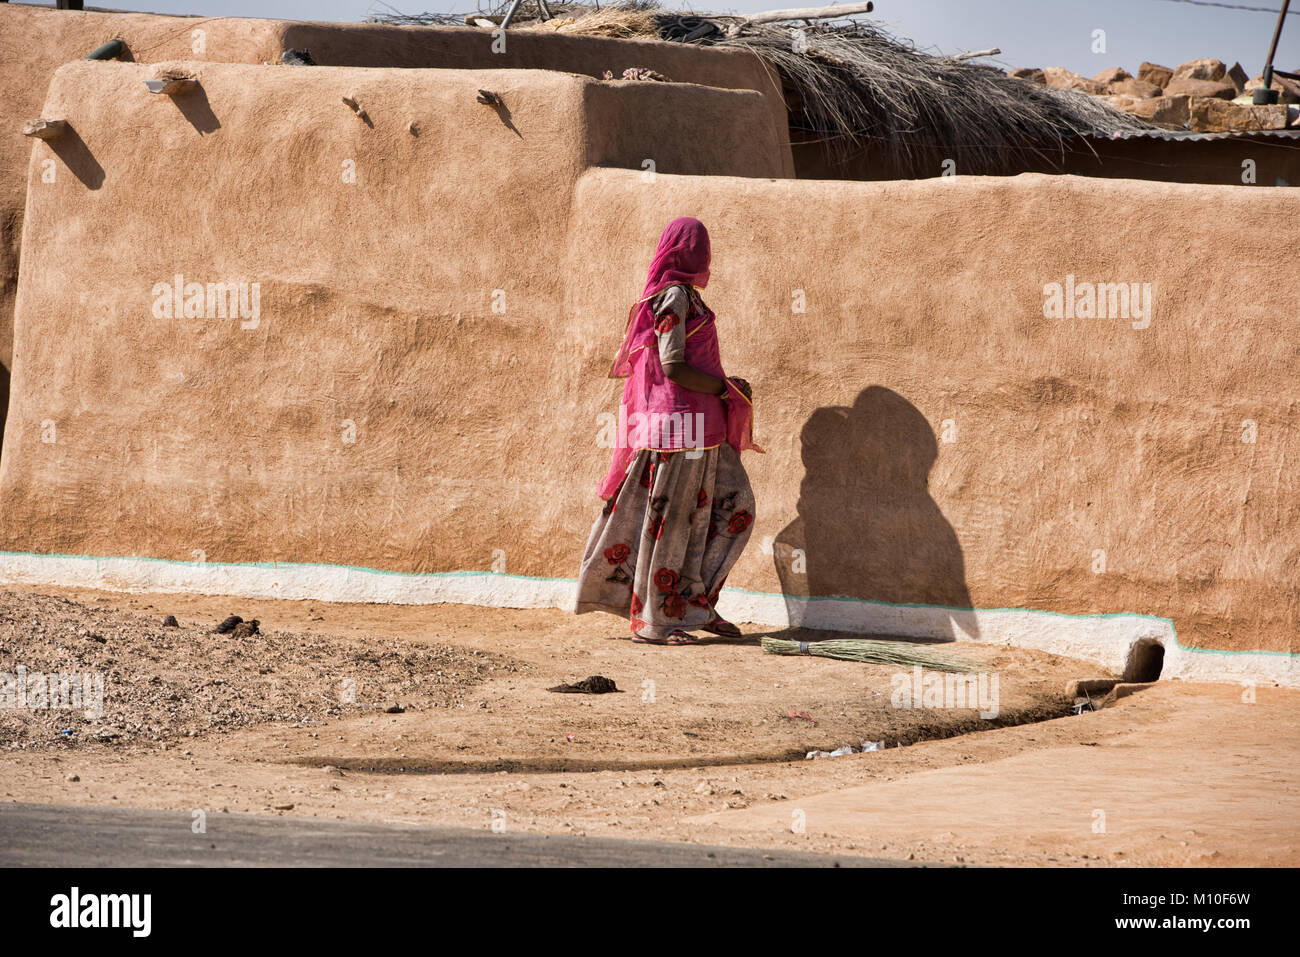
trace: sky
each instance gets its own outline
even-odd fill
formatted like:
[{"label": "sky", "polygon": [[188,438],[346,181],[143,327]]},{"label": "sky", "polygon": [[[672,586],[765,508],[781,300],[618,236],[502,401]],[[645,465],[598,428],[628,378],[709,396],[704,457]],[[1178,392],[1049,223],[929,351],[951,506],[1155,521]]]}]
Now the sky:
[{"label": "sky", "polygon": [[[926,52],[947,54],[998,47],[1003,55],[988,60],[1005,68],[1062,66],[1088,76],[1117,65],[1135,73],[1143,60],[1172,67],[1196,57],[1217,57],[1230,66],[1239,61],[1251,77],[1261,73],[1277,14],[1199,4],[1186,0],[878,0],[871,18]],[[466,11],[478,7],[478,0],[142,0],[115,0],[112,7],[146,12],[307,20],[360,21],[369,15],[395,9],[405,13]],[[665,0],[664,7],[716,12],[742,12],[818,5],[826,0]],[[1274,65],[1300,73],[1300,4],[1291,5]],[[1214,0],[1219,3],[1278,10],[1282,0]]]}]

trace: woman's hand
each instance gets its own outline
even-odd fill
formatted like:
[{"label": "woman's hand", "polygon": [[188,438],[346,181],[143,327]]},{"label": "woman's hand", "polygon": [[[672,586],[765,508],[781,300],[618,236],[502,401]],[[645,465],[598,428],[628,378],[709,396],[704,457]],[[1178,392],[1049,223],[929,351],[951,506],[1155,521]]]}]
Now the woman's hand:
[{"label": "woman's hand", "polygon": [[746,399],[752,401],[752,390],[750,385],[745,379],[738,377],[729,377],[731,383],[744,395]]}]

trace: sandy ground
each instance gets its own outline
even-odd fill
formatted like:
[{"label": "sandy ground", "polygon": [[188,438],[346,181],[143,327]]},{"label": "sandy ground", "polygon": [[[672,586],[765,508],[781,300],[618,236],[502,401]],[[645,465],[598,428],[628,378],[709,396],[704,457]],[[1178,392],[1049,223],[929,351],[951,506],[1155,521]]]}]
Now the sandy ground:
[{"label": "sandy ground", "polygon": [[[963,644],[943,646],[999,676],[999,716],[989,721],[969,708],[895,709],[890,703],[896,667],[765,655],[752,643],[669,648],[633,645],[614,618],[448,605],[416,607],[285,602],[15,589],[0,598],[0,671],[94,669],[107,673],[103,715],[91,720],[65,712],[0,713],[0,799],[13,801],[263,814],[794,849],[946,863],[1060,865],[1294,865],[1300,862],[1300,828],[1292,812],[1300,789],[1300,719],[1296,692],[1215,685],[1157,684],[1099,712],[1074,716],[1062,691],[1067,678],[1101,677],[1095,666],[1020,650]],[[557,695],[545,688],[598,673],[616,680],[620,695]],[[230,613],[259,620],[261,634],[237,640],[207,632]],[[883,740],[884,751],[807,761],[804,751]],[[165,614],[176,615],[181,628],[161,629]]]}]

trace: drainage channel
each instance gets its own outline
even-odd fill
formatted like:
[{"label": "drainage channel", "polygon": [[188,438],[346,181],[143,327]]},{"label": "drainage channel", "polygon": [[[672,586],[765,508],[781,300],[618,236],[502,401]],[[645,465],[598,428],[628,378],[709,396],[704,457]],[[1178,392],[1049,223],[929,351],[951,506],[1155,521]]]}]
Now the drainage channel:
[{"label": "drainage channel", "polygon": [[[306,767],[330,767],[354,773],[433,775],[516,773],[593,773],[607,771],[687,770],[804,761],[809,751],[818,750],[828,742],[809,739],[807,744],[765,751],[693,756],[602,760],[583,758],[500,758],[488,760],[468,760],[372,757],[316,756],[287,759],[282,763]],[[932,741],[1075,716],[1077,712],[1071,698],[1063,698],[1004,713],[990,720],[974,716],[962,721],[914,727],[892,739],[885,735],[886,750]],[[881,738],[877,731],[872,737]]]}]

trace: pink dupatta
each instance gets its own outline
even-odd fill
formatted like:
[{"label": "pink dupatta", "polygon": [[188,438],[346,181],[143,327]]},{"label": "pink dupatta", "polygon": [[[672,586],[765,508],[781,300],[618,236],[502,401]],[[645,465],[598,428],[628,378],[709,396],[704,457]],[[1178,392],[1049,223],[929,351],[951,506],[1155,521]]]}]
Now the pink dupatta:
[{"label": "pink dupatta", "polygon": [[[641,299],[631,307],[623,341],[609,373],[611,378],[626,378],[611,469],[599,487],[600,498],[609,499],[617,493],[635,453],[641,449],[676,450],[714,448],[725,440],[739,452],[749,449],[764,451],[752,442],[752,404],[725,374],[720,361],[715,316],[708,308],[688,321],[686,363],[727,382],[730,390],[725,403],[721,397],[686,390],[664,376],[658,353],[651,300],[663,290],[677,283],[702,288],[708,284],[711,254],[709,236],[701,221],[683,216],[670,222],[663,232],[651,264]],[[643,424],[668,422],[686,423],[685,429],[642,428]],[[702,421],[702,430],[693,425]]]}]

